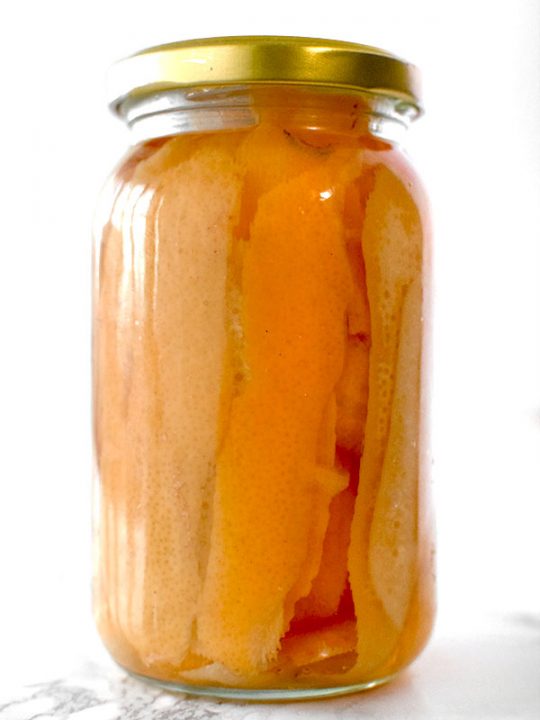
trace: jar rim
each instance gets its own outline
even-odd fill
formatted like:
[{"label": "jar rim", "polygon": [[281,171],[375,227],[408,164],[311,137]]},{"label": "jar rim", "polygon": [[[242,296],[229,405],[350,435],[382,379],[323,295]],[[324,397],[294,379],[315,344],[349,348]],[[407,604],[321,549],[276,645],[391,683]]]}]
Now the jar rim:
[{"label": "jar rim", "polygon": [[384,50],[374,47],[345,41],[287,36],[230,36],[181,41],[148,48],[117,62],[111,67],[108,80],[109,100],[112,111],[121,116],[124,102],[161,92],[181,88],[246,84],[282,84],[366,92],[393,98],[409,107],[411,119],[422,114],[419,71],[415,66]]}]

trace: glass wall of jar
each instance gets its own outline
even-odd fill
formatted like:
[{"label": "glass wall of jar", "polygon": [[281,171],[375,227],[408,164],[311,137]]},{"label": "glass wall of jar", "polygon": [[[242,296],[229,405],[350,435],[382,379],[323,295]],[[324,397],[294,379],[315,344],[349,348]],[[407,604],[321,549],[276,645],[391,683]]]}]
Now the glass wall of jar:
[{"label": "glass wall of jar", "polygon": [[[240,72],[236,82],[167,87],[126,94],[118,106],[136,141],[105,187],[97,214],[94,270],[94,414],[96,469],[94,608],[99,631],[112,656],[128,671],[182,690],[235,697],[284,698],[337,694],[380,684],[411,662],[426,643],[434,617],[433,539],[429,489],[428,405],[429,309],[429,227],[423,191],[398,142],[416,107],[393,92],[286,82],[248,82]],[[239,38],[232,48],[270,44],[270,39]],[[201,45],[179,44],[195,56]],[[285,48],[303,41],[282,39]],[[349,52],[368,53],[361,45]]]}]

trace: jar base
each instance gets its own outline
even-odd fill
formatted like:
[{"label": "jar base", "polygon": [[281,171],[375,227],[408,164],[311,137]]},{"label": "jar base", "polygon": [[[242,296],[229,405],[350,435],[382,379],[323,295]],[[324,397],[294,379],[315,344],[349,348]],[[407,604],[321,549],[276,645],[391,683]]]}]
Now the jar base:
[{"label": "jar base", "polygon": [[313,700],[341,696],[374,689],[393,680],[397,674],[392,674],[382,678],[361,683],[323,687],[289,688],[230,688],[222,686],[187,685],[180,682],[162,680],[142,675],[126,669],[129,674],[136,679],[171,692],[187,694],[191,696],[208,697],[224,700],[256,702],[281,702]]}]

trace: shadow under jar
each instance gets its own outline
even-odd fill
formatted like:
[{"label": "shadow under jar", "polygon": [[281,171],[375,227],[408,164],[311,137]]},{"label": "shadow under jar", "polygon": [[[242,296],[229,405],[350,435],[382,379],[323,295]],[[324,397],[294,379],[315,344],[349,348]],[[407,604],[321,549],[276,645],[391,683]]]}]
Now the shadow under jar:
[{"label": "shadow under jar", "polygon": [[398,140],[419,111],[414,68],[380,50],[354,44],[294,38],[244,37],[187,42],[151,49],[119,63],[112,74],[114,109],[131,127],[135,143],[104,187],[97,216],[94,267],[94,419],[96,470],[94,607],[99,632],[114,659],[128,671],[176,690],[234,698],[285,699],[334,695],[384,683],[412,661],[428,640],[434,616],[433,534],[429,492],[428,393],[430,252],[425,198]]}]

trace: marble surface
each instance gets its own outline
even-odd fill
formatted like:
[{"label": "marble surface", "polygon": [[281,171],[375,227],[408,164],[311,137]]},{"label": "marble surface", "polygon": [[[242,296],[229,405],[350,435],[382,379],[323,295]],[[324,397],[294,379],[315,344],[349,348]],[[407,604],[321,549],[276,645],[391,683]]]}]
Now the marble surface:
[{"label": "marble surface", "polygon": [[218,717],[227,720],[320,720],[327,718],[390,720],[455,720],[466,718],[478,720],[540,720],[540,615],[505,617],[478,632],[436,636],[426,651],[416,663],[392,684],[365,693],[328,700],[283,704],[232,703],[170,694],[131,678],[109,661],[103,651],[93,648],[62,677],[0,688],[0,720],[213,720]]}]

